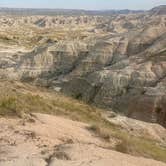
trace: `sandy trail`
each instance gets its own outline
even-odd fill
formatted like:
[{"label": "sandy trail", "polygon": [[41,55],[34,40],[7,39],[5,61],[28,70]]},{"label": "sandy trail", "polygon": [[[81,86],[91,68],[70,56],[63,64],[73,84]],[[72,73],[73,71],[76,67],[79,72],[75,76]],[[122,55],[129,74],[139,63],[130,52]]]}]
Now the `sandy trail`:
[{"label": "sandy trail", "polygon": [[141,166],[166,166],[164,163],[153,160],[140,157],[135,157],[107,149],[103,148],[104,144],[101,140],[94,136],[86,129],[87,125],[83,123],[77,122],[63,118],[49,115],[39,114],[33,114],[32,119],[29,119],[29,121],[25,121],[18,119],[0,118],[0,166]]}]

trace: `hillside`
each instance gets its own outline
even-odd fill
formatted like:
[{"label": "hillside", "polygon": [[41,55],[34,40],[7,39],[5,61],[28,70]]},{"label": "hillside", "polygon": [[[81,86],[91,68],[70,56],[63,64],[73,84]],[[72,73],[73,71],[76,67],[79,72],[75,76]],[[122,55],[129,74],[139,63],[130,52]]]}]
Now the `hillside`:
[{"label": "hillside", "polygon": [[[86,165],[90,162],[92,166],[96,166],[97,162],[101,166],[105,166],[111,162],[116,166],[123,165],[126,163],[136,166],[138,159],[142,164],[140,165],[158,165],[164,166],[166,149],[165,150],[166,141],[165,139],[166,133],[165,129],[158,125],[139,122],[133,120],[132,124],[128,123],[130,120],[123,122],[131,127],[125,127],[117,120],[118,116],[112,113],[112,115],[106,116],[105,111],[86,104],[60,94],[51,92],[44,88],[40,88],[18,82],[1,81],[0,86],[1,93],[0,98],[0,132],[1,130],[0,139],[1,154],[0,157],[0,165],[4,166],[27,165],[29,164],[37,166],[39,163],[43,166],[60,164],[65,165],[80,165],[78,164]],[[161,162],[153,161],[152,159],[163,161]],[[146,159],[143,157],[147,157],[151,159]],[[136,157],[129,156],[131,155]]]},{"label": "hillside", "polygon": [[94,136],[86,130],[87,125],[82,123],[76,122],[58,117],[40,114],[33,114],[34,118],[35,117],[33,122],[26,122],[22,123],[21,119],[1,119],[0,124],[0,131],[1,129],[0,138],[1,138],[0,147],[4,147],[0,151],[2,153],[0,157],[0,165],[3,166],[25,166],[29,165],[52,166],[60,165],[63,166],[77,166],[81,164],[81,166],[87,166],[87,164],[91,166],[109,166],[111,162],[111,164],[115,166],[122,166],[127,163],[128,166],[139,166],[140,164],[143,166],[151,165],[152,166],[165,166],[166,164],[150,159],[146,159],[142,157],[135,157],[104,148],[102,146],[102,141]]}]

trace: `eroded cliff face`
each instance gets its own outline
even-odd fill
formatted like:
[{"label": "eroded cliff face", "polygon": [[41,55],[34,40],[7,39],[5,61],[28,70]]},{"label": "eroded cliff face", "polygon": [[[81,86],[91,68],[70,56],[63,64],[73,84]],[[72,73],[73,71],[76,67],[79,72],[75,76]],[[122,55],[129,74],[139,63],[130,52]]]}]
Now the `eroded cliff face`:
[{"label": "eroded cliff face", "polygon": [[[60,24],[62,17],[53,22],[53,18],[43,18],[46,25],[41,27],[41,17],[33,18],[23,18],[20,20],[27,20],[26,23],[31,26],[32,34],[34,33],[33,28],[40,34],[38,40],[35,40],[35,47],[31,50],[27,50],[18,51],[18,48],[13,51],[9,52],[9,47],[11,51],[11,44],[8,43],[8,47],[1,49],[0,56],[0,74],[1,78],[15,79],[25,81],[32,82],[37,85],[50,87],[56,90],[61,90],[63,93],[96,105],[112,109],[133,118],[151,122],[158,122],[166,127],[166,20],[165,14],[156,14],[150,13],[133,14],[125,15],[115,15],[108,17],[94,17],[91,25],[88,17],[78,17],[80,19],[62,18],[66,20]],[[62,24],[65,28],[72,24],[72,29],[67,29],[63,28],[63,35],[59,38],[59,33]],[[55,35],[58,33],[58,37],[54,37],[52,32],[55,27],[59,28]],[[15,27],[19,27],[19,18]],[[24,35],[20,38],[24,41]],[[46,33],[43,32],[50,28]],[[78,20],[76,24],[74,20]],[[14,39],[15,43],[18,40]],[[79,31],[77,25],[79,25]]]}]

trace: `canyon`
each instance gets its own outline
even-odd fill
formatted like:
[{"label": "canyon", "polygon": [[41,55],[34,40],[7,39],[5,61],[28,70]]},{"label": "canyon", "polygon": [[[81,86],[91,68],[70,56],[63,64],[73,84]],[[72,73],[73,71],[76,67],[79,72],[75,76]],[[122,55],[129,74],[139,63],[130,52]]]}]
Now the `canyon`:
[{"label": "canyon", "polygon": [[89,16],[85,15],[75,16],[17,16],[7,16],[1,15],[0,20],[1,24],[0,41],[1,48],[0,53],[0,77],[3,78],[32,82],[36,85],[43,86],[62,91],[65,94],[103,108],[111,109],[133,118],[149,122],[159,123],[164,126],[166,125],[166,58],[165,56],[166,52],[165,48],[166,42],[166,28],[165,5],[145,12],[124,14],[113,14],[109,16]]},{"label": "canyon", "polygon": [[51,9],[20,9],[0,8],[0,132],[0,166],[52,166],[56,165],[61,166],[106,166],[111,164],[115,166],[135,166],[139,165],[146,166],[164,166],[166,162],[166,60],[166,6],[162,5],[147,11],[118,10],[98,11]]}]

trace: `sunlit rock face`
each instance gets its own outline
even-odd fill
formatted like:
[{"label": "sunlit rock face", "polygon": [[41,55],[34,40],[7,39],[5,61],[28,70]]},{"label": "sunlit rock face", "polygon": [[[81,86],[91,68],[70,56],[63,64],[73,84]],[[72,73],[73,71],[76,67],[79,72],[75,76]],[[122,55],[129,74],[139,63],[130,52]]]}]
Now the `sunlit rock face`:
[{"label": "sunlit rock face", "polygon": [[49,87],[55,89],[61,89],[63,93],[96,105],[119,112],[133,118],[139,119],[150,122],[156,122],[166,126],[166,16],[162,7],[143,13],[135,14],[119,14],[107,16],[72,16],[68,17],[60,16],[50,16],[46,17],[40,16],[28,16],[13,18],[10,16],[0,16],[1,28],[6,31],[0,34],[0,43],[2,46],[0,52],[0,78],[14,79],[28,82],[32,82],[37,85]]}]

